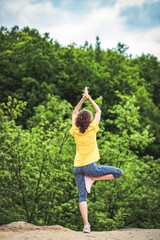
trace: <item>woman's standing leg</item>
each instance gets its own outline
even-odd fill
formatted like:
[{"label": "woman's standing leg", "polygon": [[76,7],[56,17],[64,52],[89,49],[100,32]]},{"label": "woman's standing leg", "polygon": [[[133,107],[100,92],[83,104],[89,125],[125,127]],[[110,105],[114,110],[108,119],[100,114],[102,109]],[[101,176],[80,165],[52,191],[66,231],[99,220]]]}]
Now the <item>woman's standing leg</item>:
[{"label": "woman's standing leg", "polygon": [[80,203],[79,201],[79,206],[83,221],[84,225],[85,227],[85,225],[89,225],[88,219],[88,215],[87,202],[85,201],[81,201]]},{"label": "woman's standing leg", "polygon": [[84,175],[77,172],[80,170],[76,167],[75,169],[74,167],[74,175],[76,183],[79,193],[79,206],[83,221],[84,225],[83,232],[90,232],[90,225],[88,221],[88,217],[87,200],[87,191],[86,191]]}]

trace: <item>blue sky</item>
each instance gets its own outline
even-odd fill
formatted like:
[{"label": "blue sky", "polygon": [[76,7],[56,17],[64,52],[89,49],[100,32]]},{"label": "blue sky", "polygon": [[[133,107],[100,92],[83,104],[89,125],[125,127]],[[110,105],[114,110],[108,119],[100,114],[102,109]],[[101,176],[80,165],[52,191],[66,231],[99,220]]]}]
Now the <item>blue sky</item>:
[{"label": "blue sky", "polygon": [[101,43],[101,47],[104,49],[117,47],[116,46],[118,42],[127,44],[129,47],[128,53],[131,53],[134,58],[137,54],[139,56],[143,53],[147,54],[148,53],[155,55],[160,59],[160,0],[0,0],[0,25],[10,28],[17,24],[21,28],[28,26],[31,28],[35,28],[42,34],[46,32],[50,32],[50,37],[58,41],[61,45],[65,46],[74,42],[77,46],[84,45],[85,41],[87,41],[95,47],[96,36],[99,36]]}]

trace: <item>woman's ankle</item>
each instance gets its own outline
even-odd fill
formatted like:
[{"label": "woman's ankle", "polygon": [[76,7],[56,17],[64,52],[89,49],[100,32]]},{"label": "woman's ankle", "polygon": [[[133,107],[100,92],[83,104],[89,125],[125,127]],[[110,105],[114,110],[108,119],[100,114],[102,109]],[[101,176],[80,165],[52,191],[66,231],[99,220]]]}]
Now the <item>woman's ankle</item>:
[{"label": "woman's ankle", "polygon": [[88,221],[84,223],[84,226],[89,225],[90,225]]}]

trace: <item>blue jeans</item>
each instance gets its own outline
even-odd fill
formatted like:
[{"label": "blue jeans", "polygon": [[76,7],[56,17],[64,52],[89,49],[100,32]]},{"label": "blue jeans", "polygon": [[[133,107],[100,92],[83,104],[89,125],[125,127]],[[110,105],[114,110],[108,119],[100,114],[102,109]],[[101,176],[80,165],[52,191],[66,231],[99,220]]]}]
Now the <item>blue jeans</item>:
[{"label": "blue jeans", "polygon": [[114,178],[120,178],[118,177],[122,176],[122,171],[118,168],[110,166],[104,165],[98,165],[98,164],[94,162],[94,163],[89,164],[85,166],[79,167],[74,167],[74,168],[73,172],[76,183],[79,193],[79,202],[86,201],[87,199],[87,193],[85,185],[85,181],[84,176],[94,177],[98,177],[106,175],[112,174]]}]

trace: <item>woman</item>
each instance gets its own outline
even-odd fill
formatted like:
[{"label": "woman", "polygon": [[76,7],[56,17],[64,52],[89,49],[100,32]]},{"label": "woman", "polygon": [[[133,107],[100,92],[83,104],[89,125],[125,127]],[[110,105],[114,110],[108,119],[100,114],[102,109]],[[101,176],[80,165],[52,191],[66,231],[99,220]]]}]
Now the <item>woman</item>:
[{"label": "woman", "polygon": [[[96,134],[99,129],[98,125],[100,120],[101,115],[101,111],[95,102],[91,98],[88,94],[87,86],[84,91],[83,97],[77,105],[74,110],[72,116],[72,127],[69,133],[74,136],[76,144],[76,154],[74,162],[74,171],[73,171],[76,183],[79,193],[79,206],[81,214],[83,219],[84,225],[83,232],[87,233],[91,231],[89,221],[88,223],[87,202],[87,192],[90,193],[90,190],[93,183],[98,180],[109,180],[113,179],[118,178],[123,175],[120,169],[114,167],[103,165],[97,165],[96,163],[100,158],[97,144],[96,139]],[[87,110],[82,110],[79,112],[80,107],[87,98],[91,104],[96,112],[94,120],[91,112]]]}]

